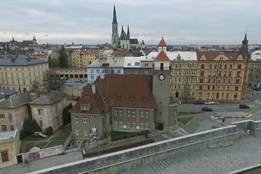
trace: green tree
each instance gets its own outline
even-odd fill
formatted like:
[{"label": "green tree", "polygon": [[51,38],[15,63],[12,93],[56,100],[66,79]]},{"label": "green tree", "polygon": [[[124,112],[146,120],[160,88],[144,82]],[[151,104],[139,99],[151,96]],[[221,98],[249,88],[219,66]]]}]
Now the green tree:
[{"label": "green tree", "polygon": [[37,131],[41,131],[41,128],[35,120],[33,119],[27,118],[29,119],[25,119],[23,125],[23,130],[25,134],[29,134],[30,135]]},{"label": "green tree", "polygon": [[50,55],[48,59],[49,67],[59,67],[60,65],[59,60],[56,58],[51,58],[51,57]]},{"label": "green tree", "polygon": [[71,113],[68,111],[73,107],[71,102],[67,107],[64,108],[63,113],[63,124],[66,125],[71,122]]},{"label": "green tree", "polygon": [[68,62],[68,55],[63,45],[60,52],[59,61],[61,69],[62,68],[68,68],[69,67]]}]

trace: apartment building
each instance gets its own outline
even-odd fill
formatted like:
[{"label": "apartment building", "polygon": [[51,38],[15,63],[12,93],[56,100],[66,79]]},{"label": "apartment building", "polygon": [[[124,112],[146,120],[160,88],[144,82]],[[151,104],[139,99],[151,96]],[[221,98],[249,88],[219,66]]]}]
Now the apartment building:
[{"label": "apartment building", "polygon": [[48,62],[38,59],[31,59],[25,55],[1,55],[0,58],[0,88],[17,91],[21,93],[24,92],[31,90],[33,82],[37,82],[41,84],[44,77],[44,73],[49,70]]}]

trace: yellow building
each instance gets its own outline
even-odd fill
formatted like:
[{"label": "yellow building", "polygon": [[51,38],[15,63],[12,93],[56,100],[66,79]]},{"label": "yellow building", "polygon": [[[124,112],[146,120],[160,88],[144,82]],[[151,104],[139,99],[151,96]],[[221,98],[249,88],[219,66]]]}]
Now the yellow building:
[{"label": "yellow building", "polygon": [[19,135],[16,129],[12,131],[4,132],[0,132],[0,168],[1,168],[17,164],[17,159],[16,155],[19,154],[20,144]]},{"label": "yellow building", "polygon": [[72,78],[86,78],[87,80],[87,72],[86,68],[50,68],[50,72],[51,74],[61,78],[61,77]]},{"label": "yellow building", "polygon": [[175,58],[171,63],[171,70],[172,68],[171,76],[172,74],[171,88],[172,96],[183,99],[188,100],[186,99],[191,99],[195,98],[195,93],[194,91],[196,87],[197,67],[197,59],[196,52],[194,51],[180,51],[176,52],[169,52],[170,55],[175,53]]},{"label": "yellow building", "polygon": [[19,133],[21,129],[22,131],[24,119],[28,117],[28,107],[26,106],[26,102],[27,103],[31,100],[28,93],[23,93],[19,95],[18,95],[9,96],[9,98],[4,100],[1,102],[0,103],[0,132],[9,131],[11,131],[17,129]]},{"label": "yellow building", "polygon": [[32,87],[33,82],[37,82],[41,84],[44,76],[44,73],[49,70],[48,62],[38,59],[31,59],[28,57],[24,55],[14,56],[14,57],[6,55],[1,55],[0,58],[0,88],[23,92],[29,91]]},{"label": "yellow building", "polygon": [[65,96],[63,93],[56,91],[52,91],[44,93],[39,92],[36,94],[37,98],[30,102],[29,105],[30,105],[32,118],[35,119],[38,124],[42,129],[44,131],[47,127],[52,127],[54,132],[56,132],[58,128],[62,126],[63,122],[63,110],[67,105],[67,101]]},{"label": "yellow building", "polygon": [[72,54],[72,67],[79,67],[77,68],[85,67],[89,66],[92,62],[98,58],[99,56],[100,51],[98,50],[75,50]]},{"label": "yellow building", "polygon": [[246,98],[246,94],[248,78],[248,65],[249,59],[243,56],[240,52],[234,51],[198,51],[197,54],[198,58],[197,71],[197,76],[196,95],[195,99],[212,100],[241,100]]}]

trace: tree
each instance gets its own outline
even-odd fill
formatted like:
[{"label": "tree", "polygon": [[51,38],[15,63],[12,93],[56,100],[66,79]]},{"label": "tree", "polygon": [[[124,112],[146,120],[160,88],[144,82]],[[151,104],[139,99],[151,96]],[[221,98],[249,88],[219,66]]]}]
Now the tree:
[{"label": "tree", "polygon": [[30,135],[34,133],[34,132],[41,131],[41,128],[35,120],[33,119],[27,118],[29,119],[25,119],[23,125],[23,129],[24,133]]},{"label": "tree", "polygon": [[65,109],[64,107],[63,114],[63,124],[66,125],[71,122],[71,113],[68,111],[73,107],[71,102]]},{"label": "tree", "polygon": [[57,90],[61,89],[63,87],[66,80],[65,78],[61,78],[55,75],[56,74],[51,74],[51,72],[50,71],[46,71],[44,74],[43,79],[44,85],[46,89]]},{"label": "tree", "polygon": [[53,128],[49,126],[50,127],[46,128],[45,133],[47,135],[53,135]]},{"label": "tree", "polygon": [[59,60],[56,58],[51,58],[51,57],[50,55],[48,59],[49,67],[59,67],[60,65]]},{"label": "tree", "polygon": [[69,67],[68,62],[68,55],[63,45],[60,52],[59,61],[61,69],[62,68],[68,68]]}]

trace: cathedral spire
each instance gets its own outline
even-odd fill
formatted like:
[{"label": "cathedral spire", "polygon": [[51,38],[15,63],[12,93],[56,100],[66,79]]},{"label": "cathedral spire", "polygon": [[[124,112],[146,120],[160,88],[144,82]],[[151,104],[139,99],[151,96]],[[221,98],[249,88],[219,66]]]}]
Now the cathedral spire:
[{"label": "cathedral spire", "polygon": [[245,59],[249,59],[250,58],[250,54],[248,48],[248,47],[247,32],[247,30],[244,37],[244,40],[242,40],[242,43],[240,51],[243,56]]},{"label": "cathedral spire", "polygon": [[113,24],[117,24],[117,20],[116,11],[115,5],[114,4],[113,17]]},{"label": "cathedral spire", "polygon": [[129,26],[128,24],[127,35],[128,39],[130,39],[130,37]]}]

